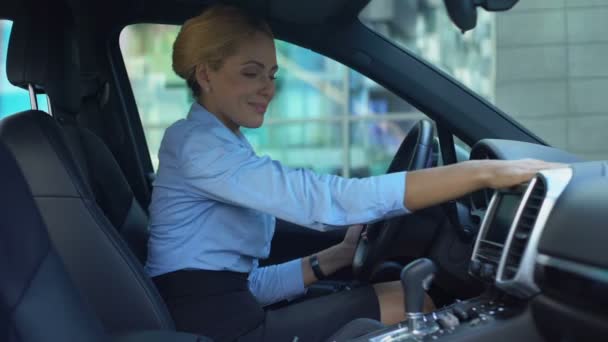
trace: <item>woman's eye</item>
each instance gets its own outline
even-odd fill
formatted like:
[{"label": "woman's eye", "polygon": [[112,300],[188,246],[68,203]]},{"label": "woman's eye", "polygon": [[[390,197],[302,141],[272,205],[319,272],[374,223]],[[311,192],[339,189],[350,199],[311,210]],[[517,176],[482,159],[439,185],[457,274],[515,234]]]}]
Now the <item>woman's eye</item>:
[{"label": "woman's eye", "polygon": [[243,73],[244,76],[249,78],[253,78],[257,77],[257,74],[255,73]]}]

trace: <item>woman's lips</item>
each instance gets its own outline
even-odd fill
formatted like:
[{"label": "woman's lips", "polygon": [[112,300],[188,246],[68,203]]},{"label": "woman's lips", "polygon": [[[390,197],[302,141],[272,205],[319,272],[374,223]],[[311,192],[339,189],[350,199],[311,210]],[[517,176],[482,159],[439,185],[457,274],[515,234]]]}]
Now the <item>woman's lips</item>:
[{"label": "woman's lips", "polygon": [[254,109],[257,113],[262,114],[266,112],[266,110],[267,106],[263,104],[250,103],[250,104]]}]

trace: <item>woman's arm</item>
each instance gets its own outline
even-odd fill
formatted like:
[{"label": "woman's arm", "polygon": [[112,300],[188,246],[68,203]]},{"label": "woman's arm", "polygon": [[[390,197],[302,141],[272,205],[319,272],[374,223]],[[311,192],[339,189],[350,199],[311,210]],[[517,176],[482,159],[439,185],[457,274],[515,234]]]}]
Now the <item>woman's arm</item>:
[{"label": "woman's arm", "polygon": [[[305,293],[305,288],[318,280],[315,276],[310,264],[310,257],[304,257],[304,258],[292,260],[281,264],[262,267],[257,267],[249,274],[249,287],[251,291],[262,305],[269,305],[285,299],[294,298],[299,296]],[[316,252],[322,272],[327,276],[342,268],[351,265],[354,253],[363,225],[353,225],[348,230],[342,242],[317,253]]]},{"label": "woman's arm", "polygon": [[[310,170],[289,168],[267,157],[258,157],[250,150],[229,145],[216,147],[208,147],[205,153],[190,154],[192,157],[181,165],[182,176],[180,181],[190,192],[199,193],[206,198],[233,205],[257,210],[296,224],[322,231],[347,225],[377,220],[385,217],[406,214],[407,210],[402,206],[405,186],[405,172],[357,179],[348,179],[333,175],[318,175]],[[158,178],[155,186],[165,186]]]},{"label": "woman's arm", "polygon": [[566,164],[544,162],[537,160],[525,159],[512,161],[492,160],[474,160],[451,165],[407,172],[406,177],[406,191],[404,197],[404,204],[409,210],[413,211],[458,198],[468,193],[484,188],[504,188],[512,186],[528,181],[539,171],[543,169],[566,167]]},{"label": "woman's arm", "polygon": [[[485,187],[511,186],[528,180],[539,170],[563,165],[531,160],[509,161],[470,161],[448,166],[355,179],[348,179],[332,175],[318,175],[309,170],[289,168],[267,157],[257,157],[251,149],[233,145],[208,146],[195,140],[186,142],[184,155],[189,157],[181,164],[182,177],[180,181],[192,192],[199,193],[210,199],[267,213],[287,221],[322,231],[345,225],[367,222],[402,214],[459,197],[469,192]],[[155,185],[164,186],[158,178]]]}]

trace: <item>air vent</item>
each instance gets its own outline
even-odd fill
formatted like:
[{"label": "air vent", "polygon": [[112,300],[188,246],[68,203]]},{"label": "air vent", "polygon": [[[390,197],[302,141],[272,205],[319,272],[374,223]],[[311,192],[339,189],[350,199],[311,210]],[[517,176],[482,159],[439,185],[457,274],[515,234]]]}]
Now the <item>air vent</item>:
[{"label": "air vent", "polygon": [[484,240],[480,240],[477,252],[477,256],[479,259],[483,259],[483,261],[492,263],[497,266],[499,263],[503,246],[492,242]]},{"label": "air vent", "polygon": [[546,186],[542,178],[538,177],[528,199],[525,205],[515,230],[511,243],[507,252],[505,268],[504,269],[502,279],[507,280],[513,279],[520,265],[522,257],[527,245],[541,207],[546,195]]}]

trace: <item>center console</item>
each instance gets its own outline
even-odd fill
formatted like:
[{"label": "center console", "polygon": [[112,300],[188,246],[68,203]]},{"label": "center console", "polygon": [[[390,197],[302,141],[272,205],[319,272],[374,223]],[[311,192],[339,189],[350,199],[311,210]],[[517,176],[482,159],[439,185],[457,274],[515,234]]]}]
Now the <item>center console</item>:
[{"label": "center console", "polygon": [[488,284],[489,289],[484,295],[470,300],[458,302],[427,314],[413,312],[406,306],[408,320],[361,337],[355,341],[383,342],[404,341],[429,341],[490,340],[494,342],[501,340],[513,340],[514,335],[505,337],[505,334],[518,334],[517,339],[533,340],[535,331],[531,318],[527,317],[527,299],[540,291],[534,280],[534,269],[538,252],[538,243],[548,217],[557,199],[563,191],[572,177],[572,170],[568,168],[542,171],[529,182],[515,188],[499,190],[494,193],[489,203],[477,237],[469,267],[469,274]]},{"label": "center console", "polygon": [[469,337],[478,335],[480,329],[488,329],[500,322],[507,320],[522,313],[524,309],[520,304],[493,298],[490,294],[470,300],[456,303],[425,315],[423,318],[426,323],[426,330],[412,331],[406,321],[366,335],[354,340],[360,342],[366,341],[374,342],[417,341],[430,341],[443,340],[448,341],[465,340]]}]

